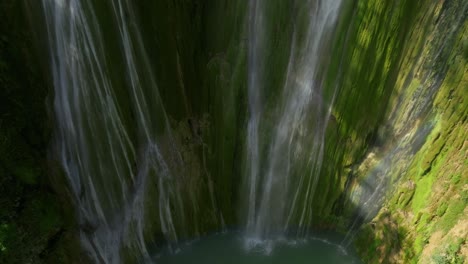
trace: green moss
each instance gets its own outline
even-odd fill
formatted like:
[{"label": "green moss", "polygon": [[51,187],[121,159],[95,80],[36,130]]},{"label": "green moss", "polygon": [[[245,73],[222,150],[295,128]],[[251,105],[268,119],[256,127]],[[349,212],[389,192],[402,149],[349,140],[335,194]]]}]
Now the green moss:
[{"label": "green moss", "polygon": [[447,202],[442,202],[440,206],[437,208],[437,212],[436,212],[439,217],[441,217],[444,213],[445,215],[446,209],[447,211],[448,206]]},{"label": "green moss", "polygon": [[1,252],[0,254],[4,254],[3,251],[4,253],[7,249],[8,245],[9,236],[11,236],[10,234],[11,230],[10,232],[11,227],[6,223],[2,223],[1,225],[0,223],[0,251]]},{"label": "green moss", "polygon": [[435,180],[433,177],[427,177],[423,178],[416,183],[416,187],[414,195],[412,201],[412,206],[413,212],[417,213],[418,212],[429,202],[428,199],[430,196],[432,188],[432,186]]},{"label": "green moss", "polygon": [[468,197],[466,196],[466,192],[465,190],[463,197],[450,201],[445,213],[442,218],[439,225],[441,230],[446,231],[450,230],[457,222],[463,214],[463,212],[465,208],[468,203]]},{"label": "green moss", "polygon": [[[385,122],[385,115],[395,89],[395,84],[400,62],[403,58],[405,41],[409,35],[418,4],[414,1],[401,1],[398,6],[389,1],[371,1],[363,2],[357,1],[350,1],[344,4],[341,23],[338,27],[336,38],[332,47],[335,60],[330,62],[325,81],[325,94],[326,100],[330,100],[334,87],[340,87],[333,109],[333,119],[327,131],[325,157],[323,164],[323,175],[319,180],[318,187],[325,192],[317,192],[314,200],[319,204],[314,209],[325,215],[332,211],[336,214],[344,214],[347,218],[353,214],[352,206],[344,196],[349,195],[358,184],[364,180],[366,174],[358,174],[356,179],[351,180],[349,189],[344,190],[347,172],[345,167],[355,164],[366,157],[369,149],[387,139],[387,135],[379,138],[378,127]],[[408,193],[403,203],[409,203],[412,193]],[[420,83],[414,82],[412,87],[418,88]],[[341,188],[329,188],[333,184]],[[332,204],[336,201],[341,205]]]},{"label": "green moss", "polygon": [[[463,167],[466,163],[465,153],[466,125],[465,121],[468,110],[466,91],[467,80],[466,59],[462,59],[463,40],[468,28],[468,23],[464,22],[457,24],[455,20],[460,13],[459,8],[463,1],[453,1],[442,4],[422,0],[423,6],[421,15],[417,20],[420,25],[415,29],[408,46],[408,55],[403,61],[398,84],[395,88],[400,94],[401,99],[392,104],[395,110],[392,114],[392,126],[398,131],[405,131],[409,123],[404,121],[420,107],[413,99],[421,96],[422,88],[426,91],[430,87],[439,87],[430,106],[425,114],[418,117],[417,122],[431,122],[433,131],[422,143],[421,149],[415,149],[414,157],[409,167],[404,173],[398,172],[402,182],[414,182],[414,195],[401,182],[385,203],[385,208],[391,212],[399,226],[406,228],[410,231],[402,235],[402,254],[398,256],[396,262],[407,263],[420,261],[421,255],[424,249],[433,250],[434,246],[426,247],[428,243],[434,243],[430,238],[437,231],[443,231],[444,240],[457,224],[464,224],[464,212],[467,203]],[[434,257],[441,263],[459,263],[455,256],[446,250]],[[425,38],[417,28],[424,28],[430,38]],[[455,30],[453,35],[447,36],[449,24]],[[376,260],[375,256],[365,258]],[[379,218],[373,219],[379,224]],[[430,260],[424,259],[423,264]],[[379,228],[376,232],[383,230]]]},{"label": "green moss", "polygon": [[429,237],[425,232],[417,235],[413,245],[415,254],[418,255],[423,251],[424,247],[428,244],[429,240]]},{"label": "green moss", "polygon": [[60,229],[63,225],[58,202],[53,196],[49,195],[50,196],[42,196],[29,202],[26,206],[22,213],[23,217],[25,221],[24,222],[28,227],[35,228],[39,234],[48,234],[53,233]]},{"label": "green moss", "polygon": [[399,187],[401,194],[397,199],[396,202],[391,203],[392,207],[394,207],[397,205],[398,205],[404,208],[405,207],[412,201],[415,191],[415,187],[411,185],[411,187],[410,188],[406,187]]},{"label": "green moss", "polygon": [[421,163],[421,170],[423,174],[427,173],[432,169],[433,163],[440,153],[442,149],[445,144],[444,140],[439,140],[439,136],[435,141],[434,143],[433,141],[429,150],[424,156],[424,157]]},{"label": "green moss", "polygon": [[464,264],[465,260],[464,256],[459,254],[462,245],[465,243],[466,239],[464,238],[457,238],[448,245],[442,253],[436,254],[432,256],[432,259],[435,264]]},{"label": "green moss", "polygon": [[461,179],[461,173],[456,174],[452,175],[450,180],[451,182],[451,184],[455,185],[459,183]]},{"label": "green moss", "polygon": [[467,62],[468,60],[468,38],[464,38],[463,43],[463,52],[464,58]]},{"label": "green moss", "polygon": [[19,168],[15,168],[14,172],[13,172],[15,176],[19,178],[23,183],[30,185],[34,185],[38,183],[38,178],[40,174],[35,168],[31,167],[17,167]]}]

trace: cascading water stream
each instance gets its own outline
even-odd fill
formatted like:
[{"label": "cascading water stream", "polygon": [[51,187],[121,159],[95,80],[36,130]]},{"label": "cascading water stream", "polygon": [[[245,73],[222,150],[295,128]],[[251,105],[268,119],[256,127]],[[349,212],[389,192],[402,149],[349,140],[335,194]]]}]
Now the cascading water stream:
[{"label": "cascading water stream", "polygon": [[[273,111],[262,104],[262,98],[268,90],[261,81],[263,72],[267,66],[262,64],[261,52],[266,42],[263,35],[265,2],[252,0],[250,4],[249,31],[249,105],[250,117],[248,125],[247,141],[248,145],[246,186],[249,194],[246,226],[247,248],[265,246],[268,252],[271,248],[271,241],[280,238],[293,230],[297,236],[302,237],[306,235],[312,219],[312,204],[323,157],[325,132],[336,92],[336,86],[331,98],[324,98],[323,86],[319,75],[320,63],[324,59],[323,48],[329,41],[340,9],[341,1],[330,0],[308,1],[299,9],[306,13],[297,18],[295,24],[305,23],[305,27],[295,26],[291,45],[287,70],[280,100],[274,107],[281,110],[272,120],[267,120],[265,112]],[[262,137],[262,126],[273,130],[271,137]],[[268,145],[265,151],[261,145]],[[274,123],[269,128],[267,122]]]},{"label": "cascading water stream", "polygon": [[[158,90],[136,21],[131,1],[123,0],[106,1],[99,4],[86,0],[67,1],[59,0],[42,0],[48,33],[55,97],[54,105],[56,124],[55,143],[51,151],[53,156],[59,160],[70,183],[78,211],[82,244],[96,263],[119,263],[124,258],[151,261],[147,243],[159,232],[168,244],[177,242],[180,236],[186,237],[198,233],[197,215],[201,213],[197,204],[201,187],[189,182],[197,180],[186,170],[161,99]],[[96,8],[104,8],[111,13],[110,17],[97,17]],[[107,41],[108,34],[120,41]],[[187,214],[192,215],[196,220],[188,222]],[[116,28],[103,28],[110,22]]]}]

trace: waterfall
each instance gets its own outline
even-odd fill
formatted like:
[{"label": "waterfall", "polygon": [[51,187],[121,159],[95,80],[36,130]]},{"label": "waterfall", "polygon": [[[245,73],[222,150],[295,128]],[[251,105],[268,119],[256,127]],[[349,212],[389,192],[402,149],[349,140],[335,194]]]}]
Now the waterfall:
[{"label": "waterfall", "polygon": [[187,167],[177,139],[171,128],[169,119],[158,91],[157,81],[146,53],[131,1],[117,0],[97,2],[88,0],[43,0],[42,4],[47,27],[55,98],[54,105],[56,128],[51,155],[60,162],[69,181],[78,212],[82,245],[96,263],[118,263],[126,259],[136,259],[150,261],[149,247],[154,237],[170,245],[174,244],[181,238],[201,232],[197,220],[202,213],[197,202],[208,187],[199,177],[206,177],[195,173]]},{"label": "waterfall", "polygon": [[[43,10],[47,26],[54,91],[55,134],[51,152],[52,158],[59,161],[69,182],[77,210],[82,245],[96,262],[118,263],[128,259],[151,262],[153,247],[167,245],[175,250],[178,242],[224,226],[224,220],[214,195],[217,186],[210,176],[205,149],[211,149],[198,134],[193,136],[200,149],[194,150],[186,147],[183,142],[188,140],[182,129],[193,135],[199,122],[190,119],[182,125],[168,113],[159,89],[156,74],[147,52],[137,13],[131,0],[112,0],[97,2],[89,0],[42,0]],[[334,84],[330,91],[324,88],[324,66],[342,2],[338,0],[311,0],[279,4],[289,6],[292,11],[290,32],[283,32],[288,40],[289,50],[273,51],[271,45],[272,15],[269,2],[264,0],[251,0],[248,5],[247,20],[248,29],[247,76],[248,113],[244,181],[239,192],[244,196],[246,244],[248,248],[267,245],[268,251],[274,241],[288,235],[305,238],[314,219],[312,207],[321,170],[324,152],[325,133],[338,87]],[[284,70],[278,74],[284,77],[273,94],[267,81],[273,71],[266,58],[272,53],[287,53]],[[179,51],[175,55],[180,86],[184,90],[183,73]],[[188,111],[190,103],[185,96],[179,106]],[[225,162],[219,158],[215,162]]]},{"label": "waterfall", "polygon": [[265,244],[268,248],[271,241],[290,233],[303,238],[308,233],[312,218],[312,204],[323,159],[325,131],[331,114],[331,109],[337,90],[335,86],[330,98],[325,98],[325,92],[320,74],[321,64],[327,55],[323,48],[329,43],[339,12],[341,1],[331,0],[303,1],[296,9],[300,10],[295,17],[288,63],[284,82],[281,87],[280,98],[272,107],[261,100],[271,92],[262,81],[270,76],[265,76],[268,68],[261,56],[267,42],[263,31],[267,20],[265,12],[267,1],[251,0],[249,20],[249,74],[248,86],[249,94],[249,115],[247,140],[247,168],[245,184],[248,192],[246,229],[247,247],[250,248]]},{"label": "waterfall", "polygon": [[[405,208],[416,192],[418,199],[413,207],[421,209],[430,190],[415,183],[420,179],[406,177],[408,171],[421,173],[421,177],[430,172],[445,142],[426,157],[418,154],[427,140],[437,141],[446,121],[455,122],[457,117],[441,117],[436,104],[439,100],[452,100],[452,89],[439,94],[439,87],[448,80],[446,72],[458,59],[451,50],[466,18],[466,4],[446,2],[434,3],[428,12],[434,17],[434,31],[423,13],[412,16],[420,4],[409,1],[365,2],[361,1],[321,0],[186,1],[74,0],[40,0],[46,24],[54,98],[53,110],[54,132],[49,154],[52,162],[57,162],[67,180],[76,211],[78,233],[83,247],[95,263],[152,262],[154,252],[177,251],[181,242],[230,227],[243,228],[245,249],[270,252],[279,240],[311,238],[311,227],[323,226],[349,231],[342,243],[345,247],[352,243],[362,224],[381,214],[389,189],[402,178],[406,176]],[[425,72],[431,68],[438,76]]]}]

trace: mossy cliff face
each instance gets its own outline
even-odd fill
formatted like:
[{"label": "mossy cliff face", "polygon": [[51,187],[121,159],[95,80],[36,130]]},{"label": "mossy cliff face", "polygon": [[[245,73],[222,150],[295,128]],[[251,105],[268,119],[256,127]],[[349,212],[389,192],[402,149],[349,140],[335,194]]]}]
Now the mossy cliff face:
[{"label": "mossy cliff face", "polygon": [[[417,1],[398,1],[398,5],[391,1],[350,1],[344,3],[341,17],[331,54],[325,81],[328,91],[338,86],[337,98],[332,110],[333,117],[328,124],[325,140],[325,158],[319,183],[314,206],[318,213],[315,221],[319,226],[343,230],[347,230],[353,220],[359,198],[353,198],[354,185],[363,182],[356,170],[359,164],[368,154],[372,148],[386,140],[385,135],[379,135],[379,128],[385,121],[385,117],[396,80],[403,54],[403,50],[408,40],[408,35],[413,23],[413,15],[418,6]],[[370,191],[378,185],[367,184],[366,191]]]},{"label": "mossy cliff face", "polygon": [[[154,53],[155,70],[165,107],[176,125],[174,131],[179,134],[180,128],[186,126],[193,144],[197,150],[190,153],[192,159],[197,161],[202,175],[208,179],[211,190],[206,190],[206,194],[211,193],[214,197],[214,206],[220,211],[212,212],[212,217],[203,217],[205,222],[209,218],[222,220],[227,226],[235,226],[237,222],[237,194],[240,174],[242,169],[240,165],[243,152],[244,125],[246,118],[246,49],[244,36],[246,4],[239,1],[182,1],[171,4],[150,4],[151,1],[140,1],[138,16],[144,18],[153,18],[152,21],[142,20],[142,25],[148,25],[145,35],[157,37],[145,38],[149,53]],[[206,197],[201,206],[213,203],[210,197]],[[153,16],[149,10],[157,10],[160,16]],[[206,222],[203,228],[206,233]],[[158,47],[155,51],[151,47]]]},{"label": "mossy cliff face", "polygon": [[[422,2],[419,10],[414,18],[413,29],[408,38],[387,116],[387,123],[384,132],[388,137],[385,144],[372,150],[373,155],[369,155],[355,172],[358,177],[369,177],[371,170],[380,165],[391,167],[385,177],[387,196],[376,216],[358,232],[356,245],[365,262],[372,263],[465,263],[468,252],[465,240],[468,234],[468,221],[466,205],[468,200],[467,185],[467,151],[466,140],[468,101],[466,89],[468,84],[467,65],[467,4],[462,1],[443,1],[436,3]],[[393,155],[393,162],[384,163],[389,155]],[[375,166],[366,169],[366,162]]]},{"label": "mossy cliff face", "polygon": [[47,147],[51,132],[51,125],[46,111],[48,88],[40,57],[36,49],[35,34],[31,27],[31,19],[25,11],[24,1],[1,0],[0,5],[0,179],[0,263],[51,263],[79,261],[80,257],[72,252],[79,252],[79,246],[74,237],[74,211],[69,206],[64,179],[57,181],[53,179],[47,156]]}]

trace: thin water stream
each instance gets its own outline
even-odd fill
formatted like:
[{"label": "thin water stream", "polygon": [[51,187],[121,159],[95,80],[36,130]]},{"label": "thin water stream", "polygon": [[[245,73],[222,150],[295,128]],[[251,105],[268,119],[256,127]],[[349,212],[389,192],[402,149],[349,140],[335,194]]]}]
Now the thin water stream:
[{"label": "thin water stream", "polygon": [[[271,240],[282,236],[294,225],[298,237],[307,236],[312,222],[312,206],[318,179],[322,165],[326,130],[337,89],[329,93],[331,97],[326,99],[320,72],[324,56],[328,56],[324,48],[329,42],[340,10],[341,0],[332,0],[304,1],[298,7],[299,11],[293,19],[294,24],[290,51],[281,51],[290,54],[286,71],[277,73],[285,76],[279,92],[281,95],[275,103],[267,106],[265,100],[271,92],[272,87],[266,86],[264,76],[272,69],[265,64],[266,57],[261,55],[269,40],[264,39],[265,24],[268,19],[266,12],[267,1],[251,0],[249,18],[249,80],[248,84],[249,96],[249,117],[247,137],[247,168],[244,193],[248,194],[246,218],[246,247],[255,247],[264,240]],[[269,134],[264,131],[269,130]]]}]

